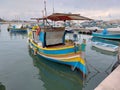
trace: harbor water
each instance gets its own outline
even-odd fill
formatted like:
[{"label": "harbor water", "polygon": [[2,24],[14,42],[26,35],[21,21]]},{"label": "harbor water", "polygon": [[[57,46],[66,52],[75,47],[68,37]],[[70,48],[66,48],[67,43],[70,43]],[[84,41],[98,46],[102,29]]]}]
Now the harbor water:
[{"label": "harbor water", "polygon": [[[83,79],[80,74],[76,71],[72,71],[70,67],[56,63],[48,61],[46,59],[33,55],[33,53],[31,49],[30,50],[28,45],[27,38],[27,34],[21,33],[11,33],[7,31],[8,24],[3,24],[5,25],[1,25],[0,36],[0,90],[94,90],[95,87],[104,79],[110,74],[112,67],[117,60],[116,53],[113,53],[102,51],[94,47],[92,47],[92,42],[91,40],[92,36],[88,35],[79,35],[81,43],[82,39],[86,39],[87,41],[86,54],[86,63],[88,70],[88,75],[86,79]],[[68,36],[71,37],[71,35]]]}]

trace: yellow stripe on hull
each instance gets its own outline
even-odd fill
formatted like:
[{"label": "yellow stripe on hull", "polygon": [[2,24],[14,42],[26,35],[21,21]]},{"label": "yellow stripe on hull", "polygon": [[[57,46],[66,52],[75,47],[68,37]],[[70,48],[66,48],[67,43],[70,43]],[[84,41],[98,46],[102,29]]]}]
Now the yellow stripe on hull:
[{"label": "yellow stripe on hull", "polygon": [[65,59],[62,61],[69,62],[79,62],[83,64],[84,66],[85,64],[85,60],[83,60],[83,59],[79,57],[74,57],[76,58]]}]

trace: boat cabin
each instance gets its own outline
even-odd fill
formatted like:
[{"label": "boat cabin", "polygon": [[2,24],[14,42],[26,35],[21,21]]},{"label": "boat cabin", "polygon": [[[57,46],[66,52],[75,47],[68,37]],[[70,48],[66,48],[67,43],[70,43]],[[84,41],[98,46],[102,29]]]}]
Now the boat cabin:
[{"label": "boat cabin", "polygon": [[64,45],[65,43],[65,28],[63,27],[52,27],[54,28],[50,27],[45,27],[43,28],[39,28],[41,29],[38,35],[35,33],[38,31],[32,31],[33,33],[32,37],[33,35],[32,39],[35,39],[33,40],[41,46],[44,47],[58,45]]}]

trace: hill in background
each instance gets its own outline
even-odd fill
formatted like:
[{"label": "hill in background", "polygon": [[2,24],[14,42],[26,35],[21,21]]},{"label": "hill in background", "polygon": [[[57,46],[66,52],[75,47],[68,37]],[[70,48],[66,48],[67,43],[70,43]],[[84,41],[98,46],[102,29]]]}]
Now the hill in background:
[{"label": "hill in background", "polygon": [[0,17],[0,22],[5,22],[5,20],[1,18]]}]

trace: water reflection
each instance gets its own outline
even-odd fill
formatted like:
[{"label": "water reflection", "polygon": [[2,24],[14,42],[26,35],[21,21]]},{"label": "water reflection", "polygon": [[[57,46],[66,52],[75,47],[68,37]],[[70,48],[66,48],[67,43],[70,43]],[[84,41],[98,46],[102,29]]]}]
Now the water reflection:
[{"label": "water reflection", "polygon": [[0,82],[0,90],[6,90],[5,86]]},{"label": "water reflection", "polygon": [[26,38],[27,37],[27,33],[21,32],[9,32],[10,38],[12,39],[18,37],[22,37],[22,39]]},{"label": "water reflection", "polygon": [[48,90],[57,90],[55,89],[60,90],[82,90],[83,84],[82,78],[80,77],[83,77],[79,75],[81,74],[77,72],[78,71],[72,72],[70,69],[70,68],[60,64],[48,61],[45,61],[47,60],[43,58],[37,55],[38,56],[34,56],[33,53],[33,52],[29,47],[29,55],[33,58],[33,62],[34,66],[38,68],[39,70],[39,79],[43,81],[44,83],[44,87]]}]

